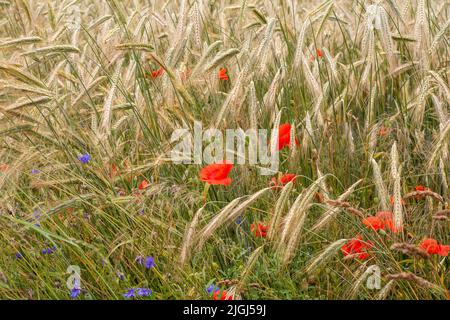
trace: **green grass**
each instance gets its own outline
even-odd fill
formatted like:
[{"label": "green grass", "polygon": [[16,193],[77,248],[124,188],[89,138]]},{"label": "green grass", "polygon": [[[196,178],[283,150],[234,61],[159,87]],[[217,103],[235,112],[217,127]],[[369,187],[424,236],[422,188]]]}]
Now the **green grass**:
[{"label": "green grass", "polygon": [[[122,299],[128,287],[147,287],[153,289],[152,299],[211,299],[204,289],[213,283],[234,294],[234,299],[376,299],[381,290],[371,290],[357,281],[371,264],[381,267],[381,286],[390,286],[383,299],[448,299],[449,273],[448,257],[433,255],[427,260],[389,249],[393,243],[404,242],[417,246],[429,236],[444,245],[449,244],[449,81],[448,4],[431,0],[414,2],[403,14],[404,1],[381,1],[394,48],[391,57],[382,30],[374,30],[374,49],[363,50],[367,5],[364,1],[310,1],[296,5],[295,13],[289,1],[223,1],[223,6],[217,1],[114,1],[7,1],[0,4],[0,299],[70,299],[67,268],[72,265],[81,267],[81,299]],[[440,202],[431,196],[406,199],[401,211],[404,221],[403,231],[397,234],[377,232],[365,228],[360,217],[343,208],[321,229],[312,229],[330,206],[315,196],[299,210],[305,214],[304,223],[292,225],[292,231],[301,231],[288,261],[283,262],[283,246],[277,247],[284,223],[272,238],[257,238],[250,231],[251,223],[269,224],[282,190],[269,190],[240,212],[241,225],[234,220],[220,225],[208,239],[202,239],[202,229],[229,203],[242,196],[241,203],[270,184],[272,176],[261,176],[254,165],[235,165],[231,171],[232,185],[205,187],[198,174],[203,165],[180,165],[170,161],[172,131],[184,127],[193,128],[194,120],[202,122],[204,129],[218,123],[218,129],[249,128],[251,116],[255,115],[259,129],[271,129],[280,110],[282,123],[293,123],[300,145],[295,154],[285,147],[280,154],[280,173],[295,173],[298,177],[282,208],[282,216],[324,176],[317,192],[333,201],[356,182],[362,180],[344,201],[367,217],[383,209],[370,159],[377,161],[389,196],[394,194],[395,177],[391,174],[392,146],[396,143],[401,170],[400,193],[402,197],[422,184],[444,199]],[[368,260],[344,259],[339,247],[311,272],[305,272],[312,260],[338,239],[350,239],[358,235],[373,243]],[[197,211],[203,207],[185,264],[179,262],[186,231]],[[421,287],[417,281],[390,280],[389,275],[410,272],[428,281],[433,287]],[[81,8],[79,31],[66,28],[73,4]],[[134,260],[138,255],[155,257],[155,267],[148,270]],[[279,68],[285,70],[271,97],[266,95]],[[240,52],[218,59],[209,72],[202,69],[226,51],[235,48]],[[249,92],[253,80],[258,109],[255,114]],[[218,80],[219,68],[226,67],[230,80]],[[88,152],[92,159],[84,165],[76,158]],[[420,3],[424,3],[424,24],[414,27],[420,19]],[[223,117],[215,122],[229,95],[234,97],[224,109]],[[273,33],[264,39],[271,19],[275,19]],[[165,74],[153,79],[150,73],[162,67]],[[56,245],[56,251],[48,256],[40,251]],[[146,190],[137,189],[142,180],[150,182]],[[446,219],[433,219],[437,212],[444,212]],[[221,41],[206,56],[207,48],[217,41]],[[298,41],[303,33],[305,38],[298,52]],[[388,131],[385,135],[377,134],[382,127]],[[327,60],[325,48],[334,61]],[[322,50],[322,57],[317,56],[316,49]]]}]

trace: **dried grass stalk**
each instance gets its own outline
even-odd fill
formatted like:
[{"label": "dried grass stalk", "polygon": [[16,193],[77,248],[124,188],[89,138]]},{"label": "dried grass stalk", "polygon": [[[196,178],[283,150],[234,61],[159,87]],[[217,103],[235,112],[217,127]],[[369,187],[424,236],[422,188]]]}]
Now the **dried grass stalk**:
[{"label": "dried grass stalk", "polygon": [[440,287],[435,284],[432,283],[427,280],[412,273],[408,272],[400,272],[402,273],[394,274],[389,274],[385,277],[389,280],[396,280],[394,281],[404,280],[415,283],[421,287],[424,288],[429,289],[433,289],[442,290]]},{"label": "dried grass stalk", "polygon": [[426,251],[411,244],[405,243],[395,243],[389,248],[392,250],[399,251],[405,254],[415,257],[426,259],[430,258],[430,256]]}]

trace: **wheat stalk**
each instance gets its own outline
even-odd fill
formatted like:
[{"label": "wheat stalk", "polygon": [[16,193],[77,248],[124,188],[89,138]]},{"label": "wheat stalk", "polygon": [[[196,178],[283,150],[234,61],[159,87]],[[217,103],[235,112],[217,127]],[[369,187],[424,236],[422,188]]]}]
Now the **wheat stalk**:
[{"label": "wheat stalk", "polygon": [[[394,284],[395,284],[394,280],[390,280],[378,293],[375,299],[378,300],[382,300],[386,299],[386,298],[391,290]],[[407,2],[406,0],[405,2]]]},{"label": "wheat stalk", "polygon": [[401,170],[399,167],[399,162],[396,142],[393,143],[391,150],[391,165],[390,163],[391,171],[391,176],[393,180],[394,184],[394,188],[393,192],[394,198],[394,208],[393,213],[394,225],[397,230],[402,229],[403,225],[403,213],[401,199],[401,186],[400,182]]},{"label": "wheat stalk", "polygon": [[293,188],[293,182],[291,181],[284,186],[278,199],[276,203],[273,215],[271,220],[269,224],[268,237],[271,241],[272,240],[276,241],[279,234],[278,232],[280,225],[281,216],[284,209],[287,203],[290,193]]},{"label": "wheat stalk", "polygon": [[284,225],[279,240],[275,247],[276,247],[277,252],[282,253],[284,263],[288,262],[290,259],[299,239],[306,217],[306,213],[310,203],[315,193],[319,188],[321,180],[325,179],[327,177],[325,176],[315,181],[297,197],[285,218],[283,223]]},{"label": "wheat stalk", "polygon": [[380,199],[380,204],[383,210],[383,211],[387,211],[389,209],[388,202],[388,196],[387,189],[384,183],[381,173],[380,169],[376,161],[372,158],[371,159],[375,184],[378,195]]},{"label": "wheat stalk", "polygon": [[191,222],[186,228],[185,234],[182,241],[183,245],[181,249],[180,260],[180,264],[184,266],[185,262],[189,259],[190,252],[189,252],[194,240],[194,233],[200,218],[203,212],[204,208],[204,206],[203,206],[196,212]]},{"label": "wheat stalk", "polygon": [[244,270],[243,271],[241,275],[240,280],[237,284],[235,288],[236,292],[240,292],[245,285],[248,278],[258,259],[261,254],[264,247],[264,245],[261,246],[254,250],[249,258]]},{"label": "wheat stalk", "polygon": [[100,134],[104,137],[109,136],[110,132],[111,115],[112,105],[119,79],[121,69],[123,64],[123,60],[116,64],[117,65],[113,76],[111,80],[112,84],[107,97],[104,104],[103,108],[103,112],[101,120],[101,130]]},{"label": "wheat stalk", "polygon": [[252,195],[246,200],[239,204],[241,198],[235,199],[231,202],[221,211],[200,231],[199,240],[199,248],[201,248],[208,238],[209,239],[216,229],[228,223],[239,216],[243,211],[261,196],[271,188],[266,188],[257,192]]},{"label": "wheat stalk", "polygon": [[314,272],[318,267],[328,261],[336,252],[338,250],[346,243],[348,239],[340,239],[336,241],[327,246],[325,250],[324,250],[308,263],[306,269],[305,268],[305,273],[309,274]]}]

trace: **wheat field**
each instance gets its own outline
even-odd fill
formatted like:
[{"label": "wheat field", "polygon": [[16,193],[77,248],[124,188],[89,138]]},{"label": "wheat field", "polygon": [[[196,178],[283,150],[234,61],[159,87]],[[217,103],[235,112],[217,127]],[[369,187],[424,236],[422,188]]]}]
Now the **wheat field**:
[{"label": "wheat field", "polygon": [[[0,0],[0,299],[449,299],[449,279],[450,71],[450,2],[445,0],[386,0],[372,1],[328,0],[291,1],[273,0],[125,0]],[[279,166],[274,175],[263,175],[257,166],[247,163],[226,167],[172,162],[173,132],[179,128],[192,129],[197,120],[206,129],[265,129],[278,134]]]}]

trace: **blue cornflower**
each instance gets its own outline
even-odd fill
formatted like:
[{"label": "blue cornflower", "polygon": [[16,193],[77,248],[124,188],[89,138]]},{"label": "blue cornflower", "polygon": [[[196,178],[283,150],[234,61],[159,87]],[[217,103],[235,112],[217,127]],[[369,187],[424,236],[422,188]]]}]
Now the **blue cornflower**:
[{"label": "blue cornflower", "polygon": [[79,294],[80,296],[81,291],[82,290],[78,288],[75,288],[71,289],[71,295],[70,295],[72,299],[74,299],[78,297]]},{"label": "blue cornflower", "polygon": [[241,225],[243,221],[242,217],[240,215],[236,220],[236,224]]},{"label": "blue cornflower", "polygon": [[71,290],[71,295],[70,295],[72,299],[74,299],[78,297],[81,293],[80,283],[79,279],[75,279],[73,284],[73,288]]},{"label": "blue cornflower", "polygon": [[91,156],[87,153],[85,154],[84,154],[78,157],[78,160],[84,164],[88,163],[91,158]]},{"label": "blue cornflower", "polygon": [[32,174],[36,174],[40,173],[40,170],[36,169],[32,169],[31,172]]},{"label": "blue cornflower", "polygon": [[151,296],[152,294],[152,290],[147,288],[137,288],[137,292],[138,296],[145,297]]},{"label": "blue cornflower", "polygon": [[134,298],[135,296],[135,289],[133,288],[129,289],[126,290],[128,291],[124,294],[122,295],[126,298]]},{"label": "blue cornflower", "polygon": [[217,290],[219,288],[217,287],[213,284],[212,284],[206,288],[206,292],[209,294],[211,294]]},{"label": "blue cornflower", "polygon": [[17,260],[18,259],[22,259],[23,257],[23,255],[19,252],[18,252],[15,254]]},{"label": "blue cornflower", "polygon": [[153,257],[149,256],[146,257],[145,265],[146,269],[149,269],[155,266],[154,259]]},{"label": "blue cornflower", "polygon": [[46,248],[42,249],[42,253],[45,254],[51,254],[56,251],[57,247],[56,249],[56,246],[51,247],[53,248]]},{"label": "blue cornflower", "polygon": [[123,281],[125,279],[124,274],[119,271],[116,272],[116,273],[119,278],[119,279]]}]

